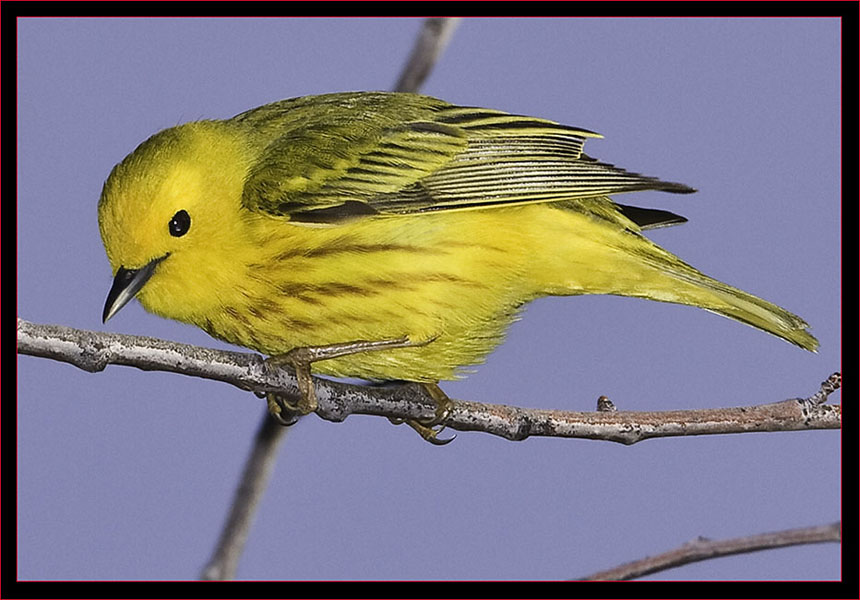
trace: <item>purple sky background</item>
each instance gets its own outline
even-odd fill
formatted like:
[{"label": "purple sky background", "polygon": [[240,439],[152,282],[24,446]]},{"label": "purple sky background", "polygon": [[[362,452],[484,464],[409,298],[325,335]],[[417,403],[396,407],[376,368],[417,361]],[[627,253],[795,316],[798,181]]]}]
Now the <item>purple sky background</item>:
[{"label": "purple sky background", "polygon": [[[529,304],[503,344],[471,377],[441,386],[454,398],[544,408],[592,410],[601,393],[630,411],[758,404],[811,394],[841,364],[840,267],[840,25],[837,19],[792,19],[466,19],[422,90],[445,100],[547,118],[605,134],[586,144],[588,154],[631,170],[691,185],[700,191],[687,197],[649,192],[619,196],[624,203],[670,210],[690,218],[689,224],[648,233],[651,238],[710,275],[779,304],[808,320],[822,347],[813,355],[756,330],[695,308],[606,296],[542,299]],[[338,425],[310,415],[289,431],[237,574],[244,579],[566,579],[676,547],[698,536],[721,538],[831,522],[840,518],[840,433],[833,431],[696,437],[647,441],[630,447],[595,441],[544,439],[510,442],[481,433],[459,433],[457,441],[440,449],[384,419],[352,416]],[[216,348],[230,347],[191,327],[149,315],[134,301],[105,326],[99,318],[112,279],[97,228],[96,206],[102,184],[113,165],[157,130],[198,118],[224,118],[277,99],[334,91],[390,89],[421,25],[415,19],[24,19],[18,23],[18,315],[30,321],[157,337]],[[94,375],[57,362],[25,356],[18,358],[18,576],[22,579],[196,579],[217,538],[265,403],[226,384],[114,366]],[[835,579],[840,577],[840,548],[832,543],[698,562],[651,579]]]}]

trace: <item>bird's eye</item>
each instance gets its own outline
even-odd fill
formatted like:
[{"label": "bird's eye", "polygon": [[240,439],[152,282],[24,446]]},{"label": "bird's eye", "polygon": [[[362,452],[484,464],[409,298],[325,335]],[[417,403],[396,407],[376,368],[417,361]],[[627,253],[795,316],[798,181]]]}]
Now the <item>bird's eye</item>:
[{"label": "bird's eye", "polygon": [[190,216],[188,214],[185,210],[180,210],[174,215],[169,223],[169,229],[170,235],[177,237],[181,237],[189,230],[191,222]]}]

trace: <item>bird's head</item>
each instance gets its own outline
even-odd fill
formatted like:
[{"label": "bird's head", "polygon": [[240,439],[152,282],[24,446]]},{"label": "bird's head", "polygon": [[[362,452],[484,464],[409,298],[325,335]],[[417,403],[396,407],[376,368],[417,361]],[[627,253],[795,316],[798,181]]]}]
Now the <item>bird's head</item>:
[{"label": "bird's head", "polygon": [[104,186],[98,206],[100,232],[115,278],[103,311],[104,322],[136,296],[146,309],[162,316],[188,321],[212,299],[212,287],[225,270],[225,257],[242,237],[244,222],[241,198],[248,161],[240,135],[223,122],[199,121],[164,130],[145,141],[112,170]]}]

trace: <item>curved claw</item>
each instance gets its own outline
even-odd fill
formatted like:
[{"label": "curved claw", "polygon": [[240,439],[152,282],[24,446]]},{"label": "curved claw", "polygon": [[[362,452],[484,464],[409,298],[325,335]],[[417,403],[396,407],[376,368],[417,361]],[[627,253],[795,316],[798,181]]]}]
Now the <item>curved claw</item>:
[{"label": "curved claw", "polygon": [[425,437],[424,439],[434,445],[441,446],[448,444],[456,439],[457,435],[453,433],[452,437],[444,439],[440,439],[436,436],[443,430],[441,428],[438,432],[434,430],[434,434],[430,437]]},{"label": "curved claw", "polygon": [[449,438],[441,439],[437,436],[445,429],[444,423],[453,411],[453,403],[436,383],[419,383],[435,402],[435,413],[432,417],[425,419],[408,419],[389,417],[389,421],[396,425],[405,423],[417,432],[425,441],[438,446],[445,445],[456,439],[456,434]]},{"label": "curved claw", "polygon": [[302,414],[282,396],[275,393],[270,392],[265,394],[270,414],[278,423],[284,426],[291,426],[297,422]]},{"label": "curved claw", "polygon": [[299,422],[299,420],[302,416],[298,414],[294,413],[288,413],[286,418],[283,413],[271,413],[273,419],[278,422],[279,425],[283,425],[285,427],[289,427],[290,425],[294,425]]},{"label": "curved claw", "polygon": [[280,413],[270,413],[273,418],[282,426],[292,426],[299,420],[301,415],[294,413],[288,413],[290,418],[286,418]]},{"label": "curved claw", "polygon": [[414,430],[426,441],[434,445],[440,446],[448,444],[456,438],[456,433],[451,438],[441,439],[437,436],[446,428],[443,426],[437,429],[425,425],[419,421],[415,420],[400,420],[404,422]]}]

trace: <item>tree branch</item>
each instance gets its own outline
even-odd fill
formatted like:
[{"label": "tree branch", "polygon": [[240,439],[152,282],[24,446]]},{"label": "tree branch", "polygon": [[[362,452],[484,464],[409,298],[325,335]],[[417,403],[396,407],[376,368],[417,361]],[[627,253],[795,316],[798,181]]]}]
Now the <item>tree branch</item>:
[{"label": "tree branch", "polygon": [[460,20],[459,18],[429,18],[424,21],[422,29],[405,66],[393,89],[402,92],[417,92],[423,83],[447,45]]},{"label": "tree branch", "polygon": [[[821,385],[821,390],[809,398],[798,398],[760,405],[726,408],[664,411],[623,411],[608,409],[604,398],[600,403],[603,409],[592,412],[533,409],[455,400],[445,426],[462,431],[482,431],[512,440],[522,440],[532,436],[567,437],[613,441],[629,445],[649,438],[751,432],[835,429],[841,428],[841,406],[824,404],[829,394],[841,386],[841,375],[836,373]],[[244,389],[260,393],[268,391],[297,395],[296,378],[285,369],[269,370],[260,355],[203,348],[151,338],[87,331],[52,325],[39,325],[18,319],[18,348],[21,353],[64,361],[88,371],[100,371],[110,364],[128,365],[147,370],[161,370],[223,381]],[[351,414],[376,415],[399,419],[430,419],[435,413],[435,402],[420,385],[405,384],[394,387],[369,387],[314,378],[319,405],[317,416],[338,423]]]},{"label": "tree branch", "polygon": [[827,525],[816,526],[741,537],[725,540],[712,540],[700,537],[676,549],[665,553],[624,564],[614,568],[598,572],[581,579],[587,581],[629,580],[691,563],[718,557],[796,545],[833,542],[841,543],[841,521]]},{"label": "tree branch", "polygon": [[241,555],[258,505],[266,488],[277,457],[277,450],[288,428],[284,427],[271,418],[266,409],[253,442],[252,450],[248,457],[226,522],[213,555],[201,575],[202,580],[229,580],[235,577]]}]

